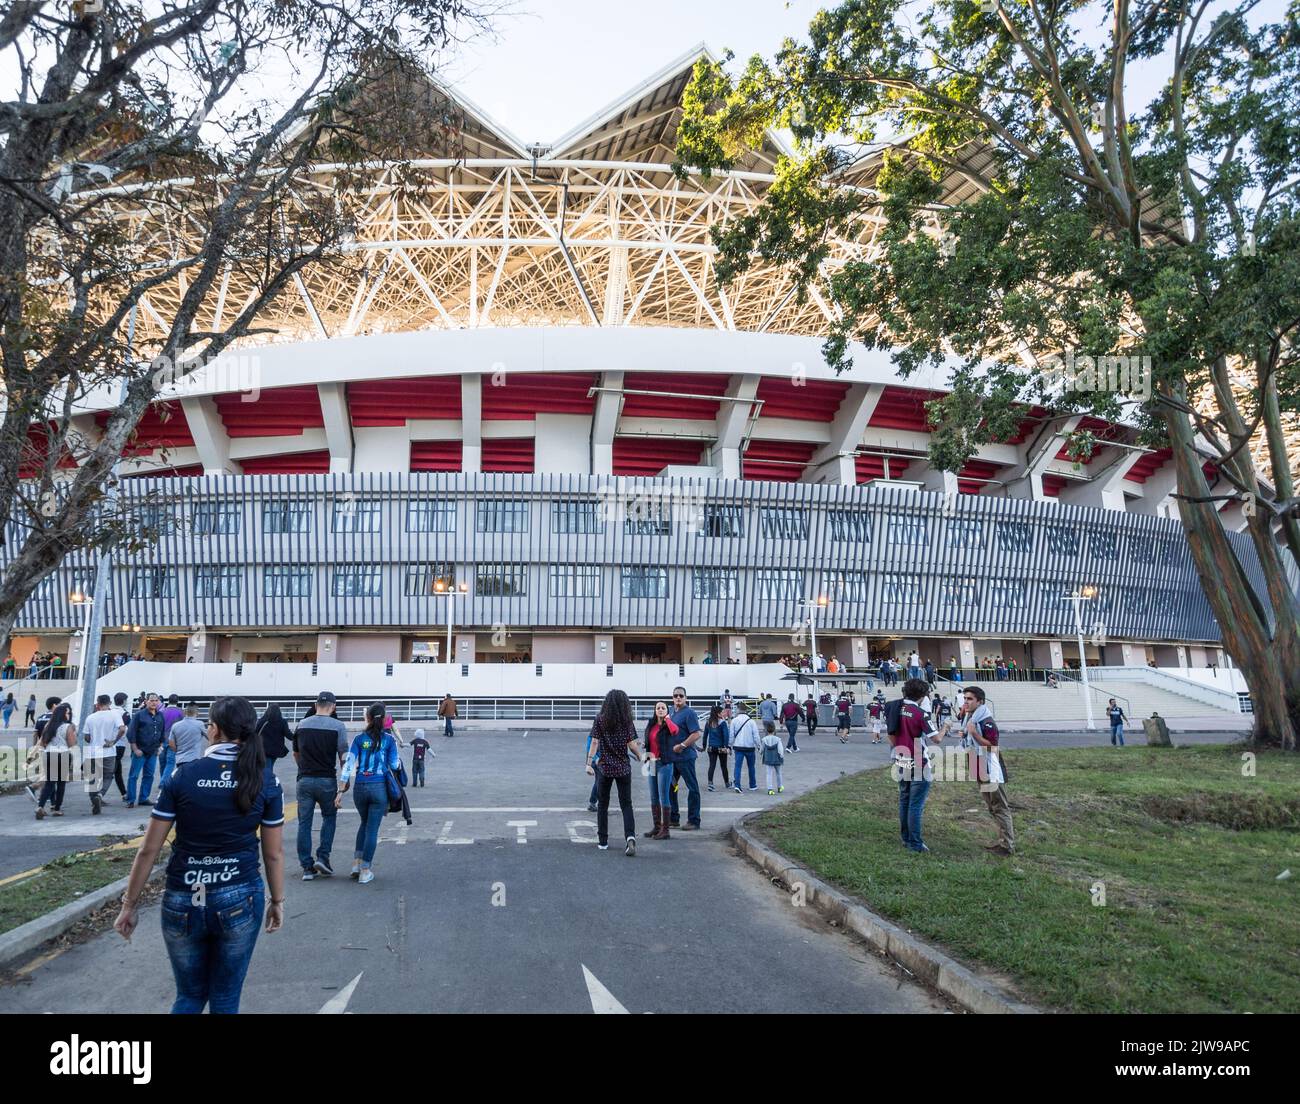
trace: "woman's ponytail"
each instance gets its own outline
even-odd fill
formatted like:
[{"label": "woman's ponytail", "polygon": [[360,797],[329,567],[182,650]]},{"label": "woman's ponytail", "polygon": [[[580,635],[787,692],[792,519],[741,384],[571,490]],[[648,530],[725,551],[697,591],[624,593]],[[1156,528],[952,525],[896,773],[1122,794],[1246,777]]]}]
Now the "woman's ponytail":
[{"label": "woman's ponytail", "polygon": [[248,814],[262,790],[266,761],[262,741],[255,736],[257,716],[252,704],[245,698],[228,696],[216,699],[210,708],[209,717],[225,739],[236,743],[239,749],[235,764],[235,805],[242,815]]}]

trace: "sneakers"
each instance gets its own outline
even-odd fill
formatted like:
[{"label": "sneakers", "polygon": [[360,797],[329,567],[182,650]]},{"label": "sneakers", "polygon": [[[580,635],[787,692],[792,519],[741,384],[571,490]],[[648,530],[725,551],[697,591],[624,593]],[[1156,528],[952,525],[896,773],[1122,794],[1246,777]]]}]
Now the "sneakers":
[{"label": "sneakers", "polygon": [[715,788],[713,783],[709,783],[707,787],[708,792],[714,792]]},{"label": "sneakers", "polygon": [[740,785],[736,785],[734,788],[734,792],[738,794],[742,794],[742,789]]},{"label": "sneakers", "polygon": [[919,853],[929,853],[930,849],[923,843],[919,846],[913,847],[909,845],[909,850]]},{"label": "sneakers", "polygon": [[687,824],[682,827],[682,831],[693,831],[700,830],[701,825],[688,822]]},{"label": "sneakers", "polygon": [[773,789],[767,789],[767,795],[772,796],[776,796],[776,791]]},{"label": "sneakers", "polygon": [[142,806],[153,806],[154,802],[148,799],[143,799],[137,803]]},{"label": "sneakers", "polygon": [[318,858],[314,863],[314,871],[324,877],[331,877],[334,873],[331,866],[327,860]]},{"label": "sneakers", "polygon": [[777,793],[779,794],[784,792],[784,786],[782,785],[777,788]]},{"label": "sneakers", "polygon": [[43,806],[38,806],[35,812],[35,818],[39,820],[44,819],[46,815],[46,812]]},{"label": "sneakers", "polygon": [[51,809],[51,815],[57,817],[62,817],[64,814],[61,809]]},{"label": "sneakers", "polygon": [[130,801],[125,803],[125,808],[129,808],[128,809],[136,807],[136,802]]},{"label": "sneakers", "polygon": [[375,876],[372,869],[366,869],[361,871],[358,878],[359,884],[367,884],[373,881]]},{"label": "sneakers", "polygon": [[749,788],[749,792],[758,792],[759,787],[755,785],[751,785]]},{"label": "sneakers", "polygon": [[596,803],[589,803],[587,807],[587,811],[593,813],[598,811]]},{"label": "sneakers", "polygon": [[349,877],[353,879],[358,879],[361,869],[361,865],[359,859],[353,862]]},{"label": "sneakers", "polygon": [[625,856],[630,857],[635,857],[636,853],[636,841],[634,836],[628,836],[626,839]]},{"label": "sneakers", "polygon": [[608,851],[609,847],[608,843],[598,843],[598,851]]},{"label": "sneakers", "polygon": [[317,876],[315,870],[305,870],[302,875],[302,879],[304,882],[315,880]]},{"label": "sneakers", "polygon": [[98,815],[102,813],[103,801],[98,793],[93,793],[91,796],[92,810],[92,815]]}]

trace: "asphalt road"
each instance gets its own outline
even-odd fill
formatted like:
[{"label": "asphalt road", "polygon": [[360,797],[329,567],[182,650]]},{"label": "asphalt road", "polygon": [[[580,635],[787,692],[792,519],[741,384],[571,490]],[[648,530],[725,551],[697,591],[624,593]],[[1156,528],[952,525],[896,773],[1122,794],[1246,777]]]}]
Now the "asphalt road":
[{"label": "asphalt road", "polygon": [[[885,762],[884,746],[873,747],[859,734],[846,747],[824,731],[787,759],[785,796],[704,792],[704,832],[675,834],[670,842],[640,841],[636,859],[595,849],[594,815],[584,809],[589,783],[581,769],[584,732],[468,732],[449,741],[438,736],[427,788],[411,790],[414,826],[386,818],[372,884],[363,887],[345,877],[358,819],[346,799],[334,847],[335,879],[302,883],[295,858],[296,823],[286,825],[288,919],[284,931],[260,938],[244,993],[245,1012],[588,1012],[800,1012],[943,1011],[943,1002],[804,909],[732,852],[724,833],[734,818],[849,772]],[[49,958],[0,991],[0,1012],[164,1012],[174,992],[156,907],[146,910],[131,945],[111,932]],[[56,853],[95,845],[101,835],[137,835],[145,818],[115,803],[94,819],[79,791],[67,798],[65,818],[35,822],[26,795],[0,798],[0,878],[44,861]],[[1018,734],[1006,742],[1014,746],[1075,746],[1104,742],[1104,737]],[[647,786],[638,776],[633,785],[639,832],[649,827]],[[289,795],[293,792],[292,769],[280,765]]]}]

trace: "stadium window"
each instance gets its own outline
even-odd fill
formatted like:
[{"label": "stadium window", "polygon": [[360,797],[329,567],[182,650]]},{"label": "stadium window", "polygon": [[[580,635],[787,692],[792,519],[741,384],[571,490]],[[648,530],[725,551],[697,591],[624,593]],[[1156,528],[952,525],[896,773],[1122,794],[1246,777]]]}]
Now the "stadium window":
[{"label": "stadium window", "polygon": [[966,518],[952,518],[945,523],[949,546],[954,549],[981,550],[985,548],[984,528],[980,519]]},{"label": "stadium window", "polygon": [[1047,545],[1050,552],[1059,555],[1076,556],[1080,548],[1080,534],[1074,527],[1053,525],[1046,528]]},{"label": "stadium window", "polygon": [[378,500],[341,497],[334,500],[331,524],[331,531],[335,533],[374,533],[380,531],[382,517],[381,504]]},{"label": "stadium window", "polygon": [[242,585],[242,569],[236,566],[218,566],[207,565],[195,567],[195,598],[231,598],[240,596]]},{"label": "stadium window", "polygon": [[995,522],[995,533],[999,550],[1013,552],[1033,552],[1033,531],[1029,523],[1014,521],[1000,520]]},{"label": "stadium window", "polygon": [[673,525],[667,504],[652,501],[642,498],[631,498],[625,503],[624,530],[625,535],[644,536],[665,536],[672,535]]},{"label": "stadium window", "polygon": [[1117,537],[1112,531],[1089,531],[1088,538],[1089,552],[1094,559],[1113,561],[1118,559],[1119,550]]},{"label": "stadium window", "polygon": [[832,601],[866,601],[868,597],[868,584],[867,575],[864,571],[848,570],[837,570],[826,573],[823,579],[823,586],[820,593],[825,595]]},{"label": "stadium window", "polygon": [[263,534],[303,534],[309,532],[311,524],[312,505],[309,501],[297,500],[288,500],[279,502],[267,502],[263,504]]},{"label": "stadium window", "polygon": [[886,575],[881,577],[882,591],[882,601],[887,605],[916,605],[922,602],[922,587],[919,578],[911,576],[893,575]]},{"label": "stadium window", "polygon": [[332,597],[379,597],[382,592],[382,571],[379,565],[358,564],[336,565],[332,578]]},{"label": "stadium window", "polygon": [[604,521],[600,515],[599,504],[594,501],[567,501],[552,503],[552,532],[558,534],[588,534],[604,532]]},{"label": "stadium window", "polygon": [[800,601],[807,597],[804,593],[804,571],[796,569],[763,569],[756,572],[756,598],[761,601],[778,601],[783,602]]},{"label": "stadium window", "polygon": [[411,499],[407,505],[407,531],[415,533],[428,532],[450,533],[455,531],[456,514],[454,500]]},{"label": "stadium window", "polygon": [[743,508],[737,505],[710,504],[706,503],[703,508],[702,524],[698,531],[700,535],[710,537],[743,537],[745,533],[745,522]]},{"label": "stadium window", "polygon": [[972,577],[951,579],[947,578],[941,580],[941,601],[946,606],[978,606],[980,599],[978,581]]},{"label": "stadium window", "polygon": [[526,575],[524,566],[519,564],[491,563],[476,565],[475,578],[475,592],[477,596],[496,597],[517,597],[526,595]]},{"label": "stadium window", "polygon": [[172,598],[176,596],[176,576],[174,571],[168,567],[136,567],[132,573],[129,592],[131,598],[146,599]]},{"label": "stadium window", "polygon": [[738,575],[736,570],[728,568],[695,568],[693,574],[692,596],[697,599],[733,599],[738,597]]},{"label": "stadium window", "polygon": [[[197,535],[234,535],[240,532],[242,520],[242,511],[240,503],[229,501],[208,501],[195,504],[193,511],[193,532]],[[163,511],[169,509],[162,506]]]},{"label": "stadium window", "polygon": [[854,541],[862,543],[871,543],[872,515],[865,511],[854,511],[832,510],[827,513],[832,536],[834,540]]},{"label": "stadium window", "polygon": [[668,597],[668,581],[666,569],[647,567],[624,567],[622,574],[622,597],[627,598],[646,598],[659,599]]},{"label": "stadium window", "polygon": [[888,523],[891,544],[912,546],[925,544],[928,540],[928,519],[907,514],[889,518]]},{"label": "stadium window", "polygon": [[1148,534],[1130,533],[1127,537],[1129,559],[1136,563],[1154,564],[1157,560],[1155,538]]},{"label": "stadium window", "polygon": [[264,596],[269,598],[300,597],[310,597],[312,590],[312,568],[304,565],[275,565],[264,568]]},{"label": "stadium window", "polygon": [[579,565],[551,565],[550,570],[550,596],[556,598],[588,598],[599,597],[601,592],[600,577],[600,570],[597,566]]},{"label": "stadium window", "polygon": [[773,539],[807,539],[809,531],[809,519],[807,510],[795,508],[763,508],[760,512],[762,537]]},{"label": "stadium window", "polygon": [[476,501],[476,528],[479,533],[520,533],[529,531],[529,503],[524,500],[499,500],[494,499]]},{"label": "stadium window", "polygon": [[1151,612],[1152,602],[1152,592],[1142,587],[1131,587],[1124,590],[1124,609],[1126,614],[1131,617],[1146,617]]},{"label": "stadium window", "polygon": [[404,594],[408,596],[417,597],[440,593],[456,587],[454,565],[447,563],[426,563],[407,566],[405,571]]},{"label": "stadium window", "polygon": [[990,605],[992,609],[1020,609],[1026,605],[1027,595],[1027,584],[1022,580],[998,580],[990,583]]}]

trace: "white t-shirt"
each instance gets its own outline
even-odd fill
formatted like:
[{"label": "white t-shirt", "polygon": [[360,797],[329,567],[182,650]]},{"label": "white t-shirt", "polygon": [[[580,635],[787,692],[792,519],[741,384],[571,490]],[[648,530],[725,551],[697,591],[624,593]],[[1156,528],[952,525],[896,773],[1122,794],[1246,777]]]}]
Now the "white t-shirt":
[{"label": "white t-shirt", "polygon": [[83,732],[83,758],[94,759],[110,757],[115,755],[114,748],[118,731],[122,724],[120,712],[112,708],[104,710],[96,710],[87,717]]}]

